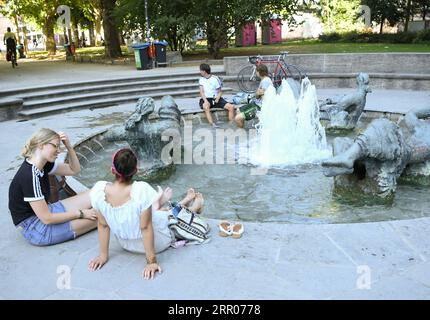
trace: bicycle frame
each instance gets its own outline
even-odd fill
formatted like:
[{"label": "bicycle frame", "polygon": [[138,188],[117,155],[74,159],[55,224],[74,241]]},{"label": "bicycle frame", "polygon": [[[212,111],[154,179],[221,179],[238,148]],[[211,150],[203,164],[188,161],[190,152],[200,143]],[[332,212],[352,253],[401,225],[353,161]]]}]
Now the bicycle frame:
[{"label": "bicycle frame", "polygon": [[11,62],[13,66],[15,65],[17,60],[16,51],[15,49],[15,51],[10,49],[9,49],[5,52],[10,53],[11,57]]},{"label": "bicycle frame", "polygon": [[256,56],[251,56],[247,58],[251,66],[246,66],[241,69],[238,73],[237,79],[238,85],[240,89],[246,92],[253,92],[257,85],[257,66],[264,64],[274,64],[276,65],[269,74],[269,76],[272,80],[274,85],[276,88],[280,86],[283,79],[291,78],[300,82],[303,77],[303,72],[297,67],[291,64],[287,63],[285,58],[287,55],[289,53],[284,51],[275,57],[277,58],[266,59],[260,55]]},{"label": "bicycle frame", "polygon": [[[287,54],[280,54],[277,60],[271,59],[264,59],[260,56],[257,56],[257,60],[255,64],[255,66],[257,66],[263,64],[276,64],[275,71],[274,69],[273,76],[274,76],[278,74],[279,70],[283,70],[282,71],[285,76],[287,76],[287,73],[284,67],[285,62],[284,57]],[[254,72],[253,72],[252,76],[255,76],[256,68],[254,68]]]}]

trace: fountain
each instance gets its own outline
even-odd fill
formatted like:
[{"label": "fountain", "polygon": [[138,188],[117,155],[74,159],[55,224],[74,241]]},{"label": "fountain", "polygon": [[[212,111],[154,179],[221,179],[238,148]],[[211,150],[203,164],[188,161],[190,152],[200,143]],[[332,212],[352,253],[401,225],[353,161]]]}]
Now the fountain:
[{"label": "fountain", "polygon": [[[266,92],[255,136],[246,142],[256,147],[257,153],[248,153],[245,161],[235,152],[233,162],[214,162],[210,164],[197,161],[207,157],[194,157],[195,153],[211,151],[218,143],[216,137],[221,133],[241,131],[251,136],[251,130],[233,129],[226,123],[220,128],[211,128],[204,122],[205,116],[199,113],[180,113],[173,98],[164,97],[158,110],[150,97],[140,99],[134,112],[122,126],[94,135],[77,146],[83,167],[78,180],[89,188],[98,180],[112,180],[109,168],[111,154],[119,147],[131,146],[141,157],[140,179],[148,180],[163,187],[169,186],[176,190],[185,190],[191,186],[207,195],[205,203],[205,216],[210,218],[297,223],[345,223],[415,218],[430,215],[430,200],[427,187],[423,185],[396,183],[406,181],[425,182],[430,173],[428,139],[430,128],[421,118],[427,117],[427,111],[423,110],[408,114],[399,125],[385,119],[376,120],[354,140],[347,137],[335,137],[326,134],[319,120],[320,113],[315,87],[305,78],[299,90],[284,81],[278,93],[273,87]],[[179,131],[180,138],[172,145],[176,149],[193,155],[182,162],[169,163],[163,160],[163,151],[173,141],[161,139],[165,130]],[[357,142],[367,151],[349,164],[347,157],[355,152],[348,151]],[[241,142],[227,137],[227,143],[223,138],[223,150],[237,150],[243,147]],[[391,196],[390,205],[363,197],[371,190],[378,198]],[[252,169],[266,167],[266,174],[252,174]],[[215,117],[227,120],[224,111],[215,111]],[[355,196],[350,199],[346,195],[339,196],[338,190],[342,189]],[[203,148],[204,139],[211,139],[210,148]],[[329,160],[331,144],[334,148],[334,158]],[[377,153],[377,146],[386,146],[381,152]],[[182,195],[175,193],[175,200]],[[419,199],[411,202],[410,198]]]},{"label": "fountain", "polygon": [[315,163],[329,157],[330,151],[327,145],[325,132],[319,120],[319,111],[317,95],[315,86],[311,84],[308,78],[302,80],[300,91],[297,97],[292,86],[284,78],[277,94],[275,87],[269,87],[266,91],[262,103],[262,109],[259,115],[260,122],[257,127],[257,154],[255,158],[252,162],[259,165],[269,166],[278,165],[295,165],[307,163]]}]

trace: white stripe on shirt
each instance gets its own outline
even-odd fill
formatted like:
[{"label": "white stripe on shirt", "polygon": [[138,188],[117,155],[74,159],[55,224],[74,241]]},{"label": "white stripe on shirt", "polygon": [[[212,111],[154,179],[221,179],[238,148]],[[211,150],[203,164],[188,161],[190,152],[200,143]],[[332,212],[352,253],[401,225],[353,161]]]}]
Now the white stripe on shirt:
[{"label": "white stripe on shirt", "polygon": [[43,197],[37,197],[39,198],[34,197],[30,198],[26,197],[24,197],[24,201],[26,202],[30,202],[35,201],[42,200],[46,199]]},{"label": "white stripe on shirt", "polygon": [[36,174],[35,166],[32,167],[33,179],[33,186],[34,194],[36,198],[43,197],[43,194],[41,190],[40,182],[37,172]]}]

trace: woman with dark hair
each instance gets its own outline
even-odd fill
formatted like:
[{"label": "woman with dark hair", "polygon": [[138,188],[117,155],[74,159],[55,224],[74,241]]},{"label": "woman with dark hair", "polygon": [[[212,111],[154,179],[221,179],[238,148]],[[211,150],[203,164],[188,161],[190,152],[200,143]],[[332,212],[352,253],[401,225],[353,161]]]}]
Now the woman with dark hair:
[{"label": "woman with dark hair", "polygon": [[[98,218],[98,225],[100,248],[100,255],[89,262],[89,270],[94,271],[100,269],[108,260],[110,232],[114,234],[122,248],[128,251],[145,254],[147,263],[143,271],[143,278],[152,279],[157,271],[161,273],[161,269],[156,258],[156,253],[163,251],[170,247],[176,240],[168,225],[168,218],[169,212],[162,209],[163,204],[170,200],[172,196],[172,191],[169,187],[163,191],[159,186],[158,193],[148,183],[141,181],[131,181],[138,170],[138,159],[131,149],[126,148],[116,151],[112,157],[112,164],[111,171],[115,176],[115,180],[112,184],[105,181],[98,181],[90,192],[92,206],[99,211]],[[188,209],[194,212],[202,211],[203,199],[201,194],[195,193],[193,189],[189,189],[187,195],[179,204],[186,206],[194,201]]]},{"label": "woman with dark hair", "polygon": [[273,85],[272,81],[268,75],[268,70],[267,65],[261,64],[256,67],[257,76],[261,79],[258,89],[256,91],[256,99],[250,103],[247,104],[240,107],[238,113],[235,118],[235,121],[239,128],[243,128],[245,120],[250,120],[256,117],[257,111],[261,111],[262,99],[265,91],[269,86]]}]

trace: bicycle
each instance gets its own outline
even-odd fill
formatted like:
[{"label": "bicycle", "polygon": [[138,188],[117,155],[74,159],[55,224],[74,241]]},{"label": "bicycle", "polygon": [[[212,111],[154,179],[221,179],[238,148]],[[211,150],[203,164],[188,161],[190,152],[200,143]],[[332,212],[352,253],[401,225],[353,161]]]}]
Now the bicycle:
[{"label": "bicycle", "polygon": [[16,54],[16,49],[15,51],[10,49],[8,51],[7,49],[7,54],[10,55],[10,60],[12,64],[12,66],[14,69],[16,65],[17,67],[17,63],[16,61],[17,59]]},{"label": "bicycle", "polygon": [[301,71],[299,67],[287,63],[285,59],[289,52],[285,51],[281,51],[277,59],[266,59],[261,56],[250,56],[248,59],[251,64],[241,69],[238,74],[237,81],[240,90],[249,93],[253,93],[258,89],[259,81],[256,71],[256,67],[261,64],[276,64],[275,68],[273,72],[269,72],[269,76],[272,80],[273,83],[276,89],[281,85],[283,79],[292,79],[300,83],[306,77],[305,73]]}]

